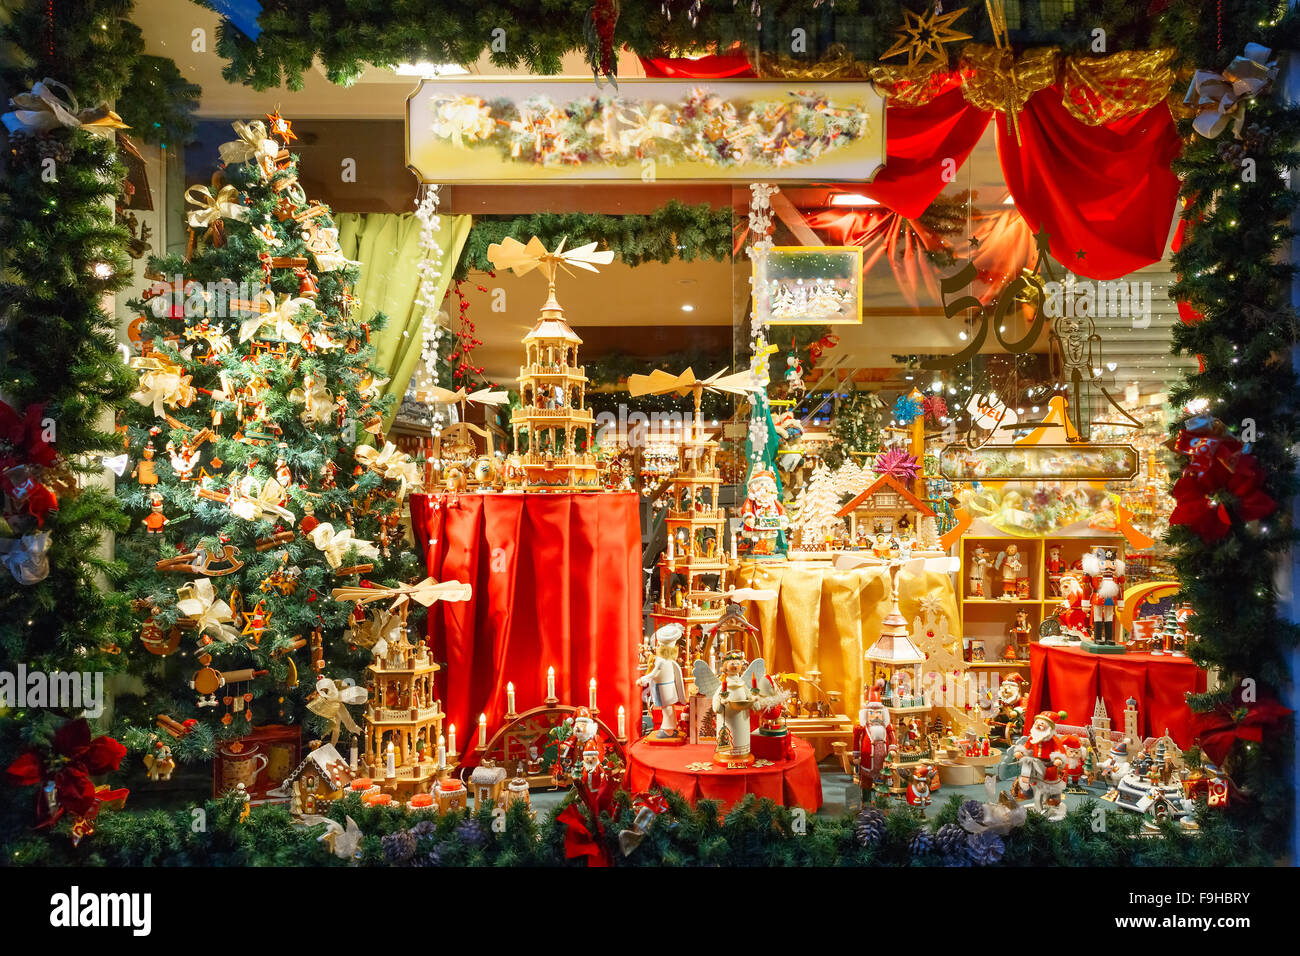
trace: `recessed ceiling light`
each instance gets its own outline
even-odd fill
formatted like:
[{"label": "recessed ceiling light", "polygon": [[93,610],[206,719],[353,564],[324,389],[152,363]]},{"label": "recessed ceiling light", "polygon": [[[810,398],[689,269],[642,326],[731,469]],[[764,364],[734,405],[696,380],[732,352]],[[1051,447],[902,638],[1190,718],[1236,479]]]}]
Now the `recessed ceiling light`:
[{"label": "recessed ceiling light", "polygon": [[680,309],[684,312],[694,312],[694,306],[690,304],[683,304]]},{"label": "recessed ceiling light", "polygon": [[873,198],[859,193],[834,193],[831,198],[831,206],[872,206],[879,205],[879,202]]}]

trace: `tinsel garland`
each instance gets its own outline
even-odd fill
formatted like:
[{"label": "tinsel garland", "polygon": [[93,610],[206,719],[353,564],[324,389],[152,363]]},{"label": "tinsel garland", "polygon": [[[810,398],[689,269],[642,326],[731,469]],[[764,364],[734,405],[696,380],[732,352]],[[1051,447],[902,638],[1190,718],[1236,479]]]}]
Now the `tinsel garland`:
[{"label": "tinsel garland", "polygon": [[[420,390],[440,387],[439,347],[442,339],[442,329],[439,318],[440,301],[433,300],[443,265],[443,252],[438,242],[441,226],[438,210],[440,199],[439,186],[430,184],[423,184],[417,197],[415,215],[421,225],[419,245],[421,256],[416,268],[419,281],[414,304],[422,310],[421,363],[412,377],[411,387]],[[435,435],[441,432],[446,416],[439,406],[434,405],[430,415],[430,432]]]}]

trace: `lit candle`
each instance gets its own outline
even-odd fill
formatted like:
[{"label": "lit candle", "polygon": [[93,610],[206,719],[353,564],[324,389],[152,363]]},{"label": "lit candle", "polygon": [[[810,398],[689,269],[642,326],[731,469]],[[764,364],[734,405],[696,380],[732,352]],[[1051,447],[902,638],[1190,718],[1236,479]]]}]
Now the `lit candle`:
[{"label": "lit candle", "polygon": [[447,743],[446,738],[440,735],[438,739],[437,754],[437,765],[438,769],[445,769],[447,765]]},{"label": "lit candle", "polygon": [[731,544],[731,557],[734,561],[737,557],[739,532],[737,532],[732,535]]},{"label": "lit candle", "polygon": [[351,740],[349,759],[349,769],[355,774],[358,768],[358,746],[355,734]]},{"label": "lit candle", "polygon": [[448,740],[447,744],[448,750],[453,755],[457,753],[456,738],[456,729],[454,724],[450,724],[448,732]]},{"label": "lit candle", "polygon": [[671,529],[669,529],[667,545],[667,556],[669,561],[673,561],[675,558],[674,536]]},{"label": "lit candle", "polygon": [[516,714],[516,708],[515,689],[512,682],[508,682],[507,687],[507,714]]},{"label": "lit candle", "polygon": [[395,765],[395,751],[393,743],[390,741],[387,745],[385,753],[385,778],[390,779],[395,778],[396,774]]},{"label": "lit candle", "polygon": [[623,705],[619,705],[617,715],[617,735],[620,739],[626,736],[626,713]]},{"label": "lit candle", "polygon": [[597,683],[595,678],[592,678],[589,683],[589,709],[593,711],[597,710]]},{"label": "lit candle", "polygon": [[485,714],[481,714],[479,720],[479,749],[486,749],[487,745],[487,720]]},{"label": "lit candle", "polygon": [[555,685],[555,673],[553,665],[552,667],[548,667],[547,686],[547,695],[548,699],[552,699],[556,698]]}]

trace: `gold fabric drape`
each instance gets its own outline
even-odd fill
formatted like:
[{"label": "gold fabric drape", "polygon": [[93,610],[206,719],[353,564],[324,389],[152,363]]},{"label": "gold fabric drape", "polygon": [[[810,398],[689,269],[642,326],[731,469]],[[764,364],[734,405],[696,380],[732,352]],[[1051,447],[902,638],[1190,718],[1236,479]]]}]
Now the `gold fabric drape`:
[{"label": "gold fabric drape", "polygon": [[[863,691],[864,653],[879,638],[881,623],[889,610],[887,571],[879,566],[840,571],[827,564],[772,561],[740,566],[735,586],[776,590],[777,598],[745,605],[749,620],[761,630],[761,649],[769,672],[808,674],[813,669],[820,671],[823,690],[840,692],[842,711],[855,720]],[[935,572],[899,573],[899,605],[910,631],[924,598],[936,599],[955,639],[960,632],[956,593],[949,575]]]},{"label": "gold fabric drape", "polygon": [[[420,222],[413,214],[343,213],[335,217],[342,255],[360,262],[361,277],[355,290],[358,314],[384,313],[388,320],[386,327],[370,337],[376,351],[375,363],[390,380],[382,392],[398,396],[384,423],[386,428],[395,417],[400,400],[420,360],[424,310],[414,303],[420,280],[416,270],[422,254],[419,246]],[[451,276],[467,237],[472,221],[469,215],[441,215],[438,240],[442,253],[441,278],[431,301],[440,303],[450,283]]]}]

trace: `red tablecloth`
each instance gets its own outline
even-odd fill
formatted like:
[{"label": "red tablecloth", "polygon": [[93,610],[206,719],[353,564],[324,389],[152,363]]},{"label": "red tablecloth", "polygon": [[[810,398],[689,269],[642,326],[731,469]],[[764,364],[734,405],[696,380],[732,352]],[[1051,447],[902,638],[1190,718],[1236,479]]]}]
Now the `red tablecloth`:
[{"label": "red tablecloth", "polygon": [[[711,762],[715,749],[712,744],[654,745],[643,738],[628,748],[628,788],[634,793],[658,786],[678,791],[693,805],[701,798],[719,800],[725,810],[737,803],[749,792],[787,806],[799,806],[811,811],[819,809],[822,803],[821,781],[812,746],[798,737],[793,737],[794,758],[770,766],[727,769]],[[688,770],[687,766],[694,763],[710,763],[710,770]]]},{"label": "red tablecloth", "polygon": [[1205,692],[1207,675],[1189,659],[1136,653],[1117,655],[1093,654],[1077,648],[1032,644],[1030,686],[1027,717],[1044,710],[1063,710],[1067,712],[1066,724],[1086,726],[1091,720],[1098,695],[1104,700],[1113,731],[1123,731],[1123,714],[1127,698],[1134,697],[1138,704],[1139,730],[1143,737],[1160,736],[1167,728],[1171,737],[1181,749],[1192,745],[1192,713],[1184,699],[1185,692]]},{"label": "red tablecloth", "polygon": [[596,678],[600,717],[615,731],[618,706],[625,706],[628,729],[639,727],[641,704],[635,680],[638,675],[642,582],[638,502],[635,493],[491,494],[411,495],[413,534],[425,553],[428,573],[437,579],[472,583],[474,595],[468,602],[438,602],[429,611],[429,633],[435,659],[447,663],[437,682],[448,723],[456,726],[462,752],[477,744],[478,715],[485,712],[490,736],[501,724],[506,708],[506,683],[514,682],[518,713],[544,703],[548,667],[555,667],[557,697],[562,704],[587,705],[589,680]]}]

